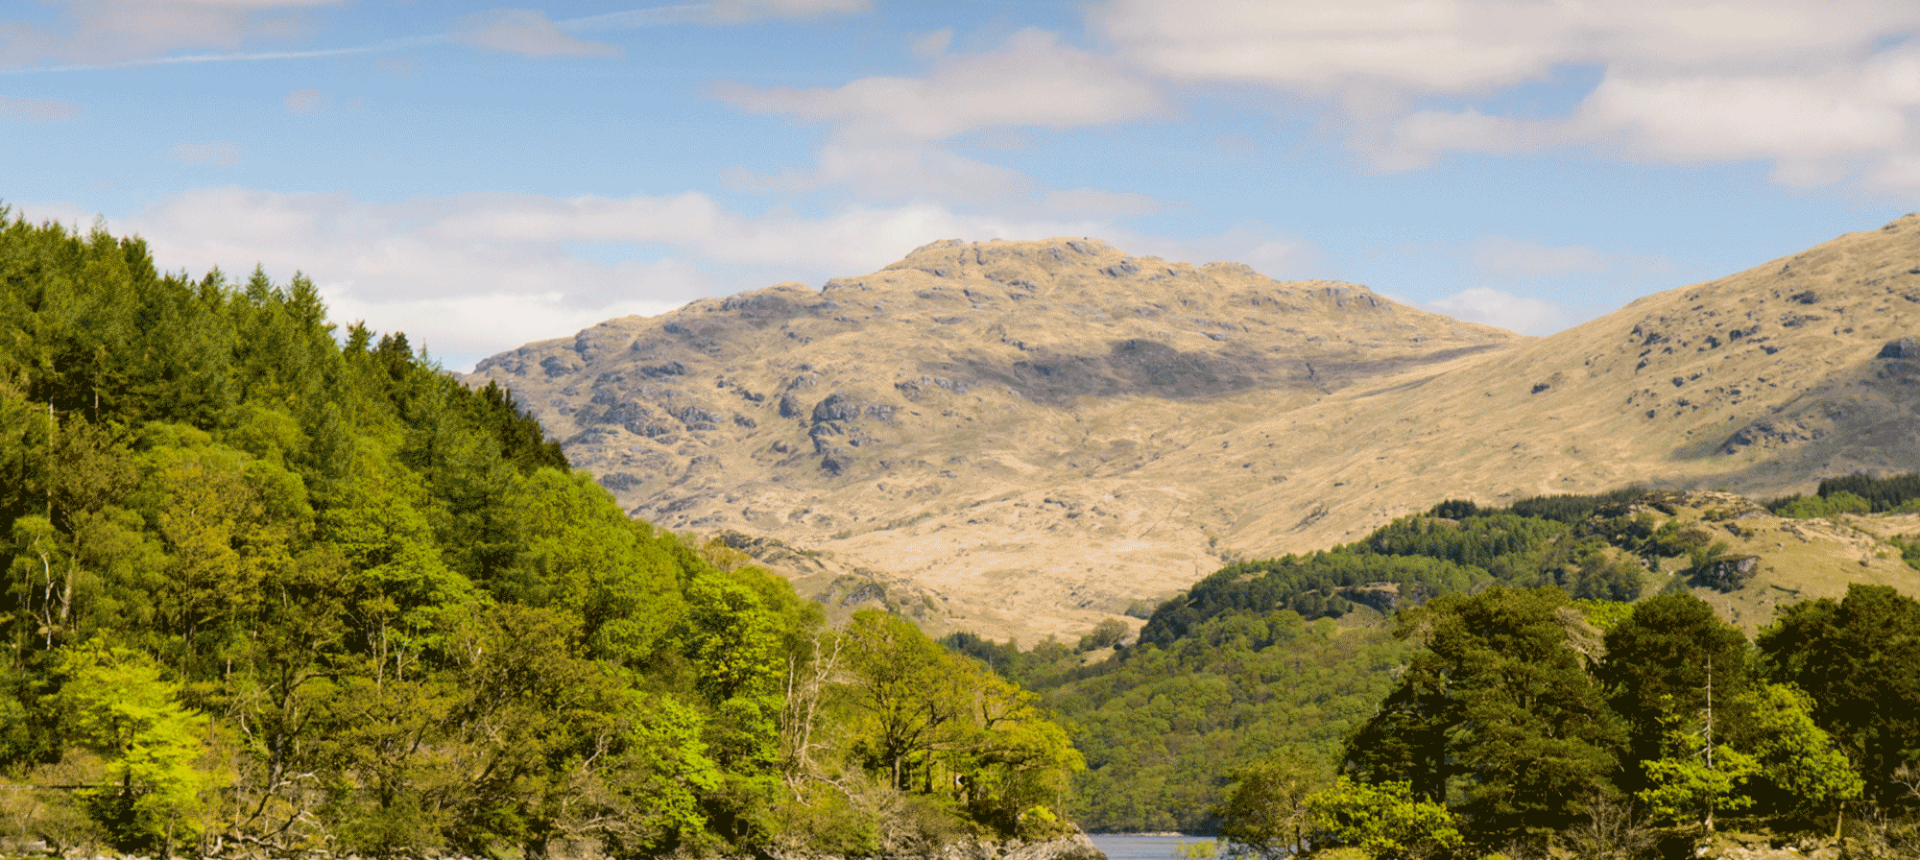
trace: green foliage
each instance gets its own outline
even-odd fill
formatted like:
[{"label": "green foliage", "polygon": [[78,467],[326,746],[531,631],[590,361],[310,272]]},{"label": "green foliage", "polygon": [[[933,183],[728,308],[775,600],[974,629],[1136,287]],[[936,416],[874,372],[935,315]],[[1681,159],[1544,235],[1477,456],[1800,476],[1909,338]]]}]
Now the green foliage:
[{"label": "green foliage", "polygon": [[1327,768],[1337,759],[1342,737],[1363,719],[1391,684],[1390,671],[1405,662],[1410,649],[1383,628],[1341,628],[1329,619],[1308,623],[1289,610],[1260,615],[1230,613],[1207,621],[1171,648],[1133,647],[1089,673],[1069,672],[1035,684],[1080,731],[1077,739],[1089,762],[1075,795],[1074,817],[1086,827],[1122,831],[1161,830],[1201,831],[1215,826],[1207,810],[1229,799],[1222,774],[1260,760],[1269,750],[1293,748]]},{"label": "green foliage", "polygon": [[1578,599],[1572,602],[1580,611],[1586,622],[1604,634],[1609,633],[1626,621],[1635,612],[1635,605],[1631,603],[1586,599]]},{"label": "green foliage", "polygon": [[850,676],[844,699],[861,717],[859,738],[849,750],[865,769],[901,791],[942,798],[963,809],[972,821],[1005,835],[1052,830],[1058,820],[1050,810],[1035,816],[1032,810],[1050,808],[1063,795],[1072,774],[1085,768],[1084,759],[1034,696],[936,644],[903,620],[871,609],[856,613],[846,631]]},{"label": "green foliage", "polygon": [[1206,839],[1190,843],[1184,842],[1179,843],[1174,850],[1174,856],[1187,860],[1211,860],[1221,855],[1221,848],[1218,840]]},{"label": "green foliage", "polygon": [[1352,589],[1377,584],[1391,585],[1414,601],[1427,595],[1460,592],[1488,578],[1486,572],[1450,561],[1415,555],[1381,555],[1344,549],[1229,566],[1193,585],[1185,594],[1172,598],[1158,608],[1141,632],[1140,643],[1167,648],[1212,617],[1229,612],[1261,615],[1284,608],[1307,618],[1339,617],[1353,610]]},{"label": "green foliage", "polygon": [[1878,513],[1915,510],[1920,504],[1920,471],[1881,478],[1863,474],[1855,474],[1823,479],[1819,484],[1815,496],[1808,497],[1797,494],[1770,500],[1765,505],[1779,516],[1799,518],[1825,517],[1843,513]]},{"label": "green foliage", "polygon": [[1076,799],[1078,820],[1091,828],[1119,830],[1194,830],[1219,826],[1204,811],[1228,800],[1222,772],[1256,762],[1266,750],[1295,745],[1329,763],[1339,759],[1342,740],[1365,720],[1395,683],[1388,673],[1408,659],[1412,648],[1377,625],[1380,615],[1413,608],[1441,595],[1468,592],[1498,581],[1521,587],[1556,585],[1571,590],[1602,628],[1625,616],[1625,601],[1639,596],[1647,568],[1640,558],[1656,540],[1654,515],[1625,509],[1638,492],[1630,489],[1596,496],[1535,498],[1513,509],[1486,509],[1465,501],[1445,502],[1426,515],[1401,518],[1355,544],[1325,552],[1231,565],[1163,603],[1151,615],[1136,644],[1099,663],[1083,666],[1062,643],[1044,642],[1027,650],[961,633],[942,642],[1039,691],[1080,728],[1090,764]]},{"label": "green foliage", "polygon": [[1518,500],[1510,506],[1511,513],[1521,516],[1555,520],[1571,524],[1585,521],[1595,516],[1616,516],[1625,504],[1647,496],[1650,492],[1643,486],[1631,485],[1602,493],[1586,495],[1566,494],[1536,497]]},{"label": "green foliage", "polygon": [[1754,800],[1742,791],[1745,783],[1760,771],[1760,765],[1754,757],[1715,740],[1710,712],[1694,729],[1694,722],[1676,714],[1666,718],[1667,733],[1662,757],[1641,762],[1647,787],[1635,792],[1657,818],[1678,822],[1699,820],[1706,831],[1713,831],[1714,813],[1742,810],[1751,806]]},{"label": "green foliage", "polygon": [[1920,537],[1911,537],[1904,539],[1895,537],[1889,541],[1901,552],[1902,558],[1910,567],[1920,571]]},{"label": "green foliage", "polygon": [[[810,819],[796,847],[870,853],[896,849],[889,810],[916,809],[919,833],[1052,833],[1079,753],[1034,697],[910,631],[845,647],[786,581],[630,519],[497,385],[472,390],[436,367],[403,336],[349,326],[338,341],[313,284],[300,275],[279,286],[257,268],[244,282],[159,274],[141,242],[12,221],[0,206],[0,570],[0,778],[85,790],[8,792],[3,837],[44,838],[57,847],[208,855],[219,845],[274,856],[338,850],[369,856],[757,853],[794,836],[777,828]],[[850,669],[931,660],[908,693],[937,722],[906,741],[903,775],[884,788],[861,773],[858,752],[900,743],[856,705]]]},{"label": "green foliage", "polygon": [[1464,799],[1459,810],[1472,821],[1476,837],[1495,842],[1562,829],[1578,816],[1583,799],[1607,787],[1622,730],[1569,643],[1567,626],[1578,614],[1563,612],[1565,596],[1554,589],[1525,591],[1496,586],[1477,596],[1446,595],[1402,619],[1403,634],[1424,636],[1428,649],[1418,654],[1378,712],[1348,740],[1347,764],[1373,782],[1405,781],[1424,798],[1443,803],[1457,791]]},{"label": "green foliage", "polygon": [[70,739],[105,758],[105,785],[87,790],[84,796],[118,848],[137,850],[158,849],[169,857],[176,846],[195,843],[206,827],[207,795],[219,787],[219,772],[195,767],[203,746],[197,736],[205,718],[180,706],[177,686],[163,680],[158,666],[144,654],[126,649],[94,645],[63,649],[58,668],[66,680],[52,703],[70,730]]},{"label": "green foliage", "polygon": [[1777,803],[1825,811],[1861,796],[1865,784],[1845,754],[1834,745],[1829,735],[1816,724],[1812,716],[1813,700],[1802,691],[1787,684],[1762,684],[1753,690],[1747,708],[1754,716],[1751,745],[1766,780],[1774,790]]},{"label": "green foliage", "polygon": [[1814,497],[1796,496],[1781,500],[1770,506],[1773,512],[1780,516],[1799,519],[1820,518],[1852,513],[1863,514],[1873,511],[1873,502],[1852,492],[1840,491],[1829,495],[1824,493]]},{"label": "green foliage", "polygon": [[1309,796],[1305,802],[1318,828],[1341,843],[1360,849],[1369,857],[1384,860],[1430,857],[1462,847],[1465,841],[1457,817],[1444,806],[1418,794],[1405,782],[1368,783],[1341,776],[1334,785]]},{"label": "green foliage", "polygon": [[1114,647],[1127,637],[1130,631],[1125,623],[1115,618],[1107,618],[1098,623],[1090,633],[1083,637],[1077,650],[1082,652],[1110,648]]},{"label": "green foliage", "polygon": [[1840,602],[1822,598],[1782,608],[1774,624],[1763,630],[1757,641],[1764,658],[1763,670],[1770,680],[1795,686],[1811,697],[1813,721],[1861,771],[1870,794],[1889,799],[1903,794],[1894,773],[1920,758],[1920,676],[1912,668],[1920,663],[1920,604],[1888,587],[1855,584]]},{"label": "green foliage", "polygon": [[1824,479],[1818,484],[1817,495],[1826,498],[1845,493],[1867,500],[1875,513],[1898,510],[1909,503],[1920,499],[1920,472],[1911,472],[1882,478],[1864,474],[1854,474]]},{"label": "green foliage", "polygon": [[1318,757],[1290,747],[1227,773],[1235,785],[1226,803],[1209,811],[1221,820],[1221,832],[1227,842],[1230,856],[1251,856],[1269,860],[1278,860],[1301,850],[1315,831],[1316,817],[1307,804],[1309,797],[1332,777],[1330,771]]},{"label": "green foliage", "polygon": [[1624,719],[1628,732],[1626,791],[1639,791],[1644,785],[1639,763],[1665,758],[1674,719],[1708,712],[1711,695],[1721,704],[1709,729],[1725,738],[1742,710],[1731,706],[1743,696],[1747,687],[1747,640],[1740,630],[1719,619],[1708,604],[1690,594],[1659,595],[1635,605],[1630,615],[1605,635],[1606,659],[1594,672],[1614,711]]}]

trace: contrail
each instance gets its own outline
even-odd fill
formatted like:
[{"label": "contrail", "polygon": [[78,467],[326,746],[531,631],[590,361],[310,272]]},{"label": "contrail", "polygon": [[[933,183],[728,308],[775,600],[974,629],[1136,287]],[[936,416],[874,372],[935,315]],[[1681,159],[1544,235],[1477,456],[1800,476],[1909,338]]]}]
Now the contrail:
[{"label": "contrail", "polygon": [[158,57],[99,64],[74,64],[0,70],[0,75],[12,75],[103,70],[137,67],[224,62],[243,62],[300,59],[381,52],[448,41],[452,38],[448,33],[428,36],[410,37],[383,41],[372,45],[299,51],[263,52],[231,54],[204,54]]}]

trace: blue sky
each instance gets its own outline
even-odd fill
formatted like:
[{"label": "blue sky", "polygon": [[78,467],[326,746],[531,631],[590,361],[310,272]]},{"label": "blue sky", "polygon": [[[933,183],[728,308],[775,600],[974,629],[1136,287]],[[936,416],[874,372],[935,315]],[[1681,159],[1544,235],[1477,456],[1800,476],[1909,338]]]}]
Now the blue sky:
[{"label": "blue sky", "polygon": [[1920,3],[1874,0],[1699,2],[1540,0],[1087,0],[1083,2],[732,0],[663,5],[572,0],[516,9],[447,0],[6,0],[0,8],[0,201],[24,217],[142,234],[166,270],[307,273],[340,319],[408,333],[454,370],[530,340],[560,337],[614,315],[660,313],[694,298],[872,271],[933,240],[1099,236],[1132,253],[1190,261],[1240,260],[1273,277],[1352,280],[1411,304],[1532,334],[1551,333],[1657,291],[1717,277],[1920,208]]}]

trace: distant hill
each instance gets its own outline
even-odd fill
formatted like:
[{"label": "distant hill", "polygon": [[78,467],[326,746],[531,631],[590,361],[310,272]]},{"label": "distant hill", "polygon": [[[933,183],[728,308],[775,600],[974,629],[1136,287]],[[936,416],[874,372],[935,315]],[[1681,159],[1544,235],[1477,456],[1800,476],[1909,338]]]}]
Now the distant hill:
[{"label": "distant hill", "polygon": [[1161,599],[1230,561],[1327,547],[1450,497],[1499,504],[1520,497],[1643,485],[1724,489],[1757,497],[1811,490],[1817,478],[1856,471],[1910,471],[1920,462],[1920,349],[1909,338],[1920,336],[1920,215],[1715,281],[1667,291],[1550,338],[1526,338],[1397,305],[1351,283],[1274,281],[1235,264],[1196,266],[1128,255],[1097,241],[935,243],[872,275],[832,280],[819,291],[792,284],[695,304],[659,317],[621,319],[486,359],[473,378],[499,380],[636,514],[673,528],[761,536],[804,549],[816,584],[841,582],[839,601],[867,598],[845,577],[865,574],[926,626],[1024,638],[1079,633],[1143,600]]}]

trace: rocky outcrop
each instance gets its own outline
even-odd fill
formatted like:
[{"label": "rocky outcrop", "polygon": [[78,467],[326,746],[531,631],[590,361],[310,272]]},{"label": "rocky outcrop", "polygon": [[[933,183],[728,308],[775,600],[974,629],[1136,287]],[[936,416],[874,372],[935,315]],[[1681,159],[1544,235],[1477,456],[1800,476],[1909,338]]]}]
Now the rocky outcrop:
[{"label": "rocky outcrop", "polygon": [[1004,841],[986,840],[964,840],[948,844],[933,855],[934,860],[1107,860],[1107,856],[1084,834],[1076,833],[1045,840],[1029,841],[1014,839]]},{"label": "rocky outcrop", "polygon": [[[1077,832],[1049,839],[1033,840],[962,839],[922,851],[882,853],[872,860],[1107,860],[1107,856],[1083,833]],[[775,850],[771,854],[773,860],[847,860],[836,855]]]},{"label": "rocky outcrop", "polygon": [[1910,335],[1889,342],[1883,346],[1877,357],[1883,359],[1920,359],[1920,342]]},{"label": "rocky outcrop", "polygon": [[1756,556],[1736,556],[1722,558],[1710,561],[1695,576],[1695,583],[1714,588],[1722,592],[1731,592],[1744,587],[1755,575],[1759,561]]},{"label": "rocky outcrop", "polygon": [[1813,838],[1790,842],[1761,835],[1738,833],[1717,833],[1702,840],[1695,847],[1692,855],[1703,860],[1836,860],[1851,853],[1855,856],[1861,856],[1858,851],[1848,852],[1832,840]]}]

